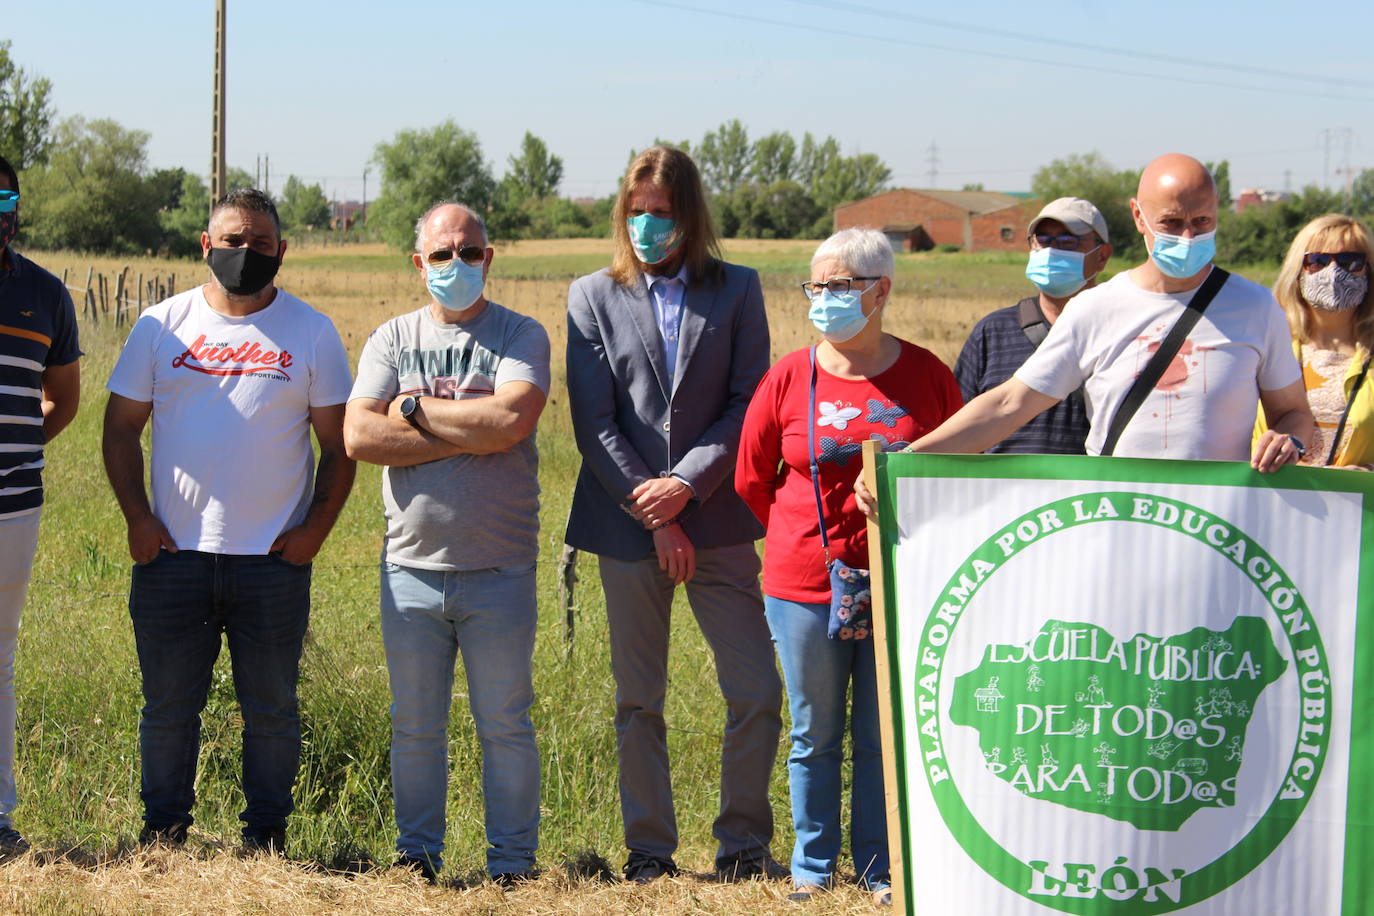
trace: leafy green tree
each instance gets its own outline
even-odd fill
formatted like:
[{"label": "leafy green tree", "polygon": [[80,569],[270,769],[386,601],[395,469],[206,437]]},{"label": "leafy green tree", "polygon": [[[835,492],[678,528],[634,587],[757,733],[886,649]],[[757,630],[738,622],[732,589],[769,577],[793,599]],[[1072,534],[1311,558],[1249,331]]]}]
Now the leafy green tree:
[{"label": "leafy green tree", "polygon": [[1090,201],[1101,211],[1107,223],[1115,255],[1131,259],[1141,258],[1146,253],[1130,213],[1129,200],[1135,195],[1139,182],[1140,170],[1117,170],[1099,153],[1095,151],[1087,154],[1075,154],[1053,161],[1037,170],[1031,182],[1032,193],[1046,201],[1065,196],[1074,196]]},{"label": "leafy green tree", "polygon": [[729,193],[745,181],[749,173],[752,156],[752,149],[748,139],[747,131],[739,120],[735,119],[720,126],[717,130],[706,133],[697,148],[695,158],[708,189],[717,194]]},{"label": "leafy green tree", "polygon": [[289,175],[278,202],[279,216],[284,227],[297,228],[317,228],[326,227],[330,224],[331,211],[330,204],[319,184],[306,184],[294,175]]},{"label": "leafy green tree", "polygon": [[840,147],[838,141],[832,136],[827,136],[823,141],[817,142],[808,131],[804,135],[799,154],[796,178],[804,187],[813,188],[818,177],[831,167],[832,163],[840,157]]},{"label": "leafy green tree", "polygon": [[446,199],[462,203],[485,215],[493,202],[497,186],[482,157],[480,144],[476,135],[448,120],[432,128],[399,131],[391,142],[378,143],[373,157],[382,172],[382,190],[377,199],[369,205],[368,223],[387,243],[407,251],[414,245],[414,221],[436,201]]},{"label": "leafy green tree", "polygon": [[180,187],[173,206],[163,206],[158,215],[162,238],[161,249],[170,256],[200,256],[200,236],[207,226],[210,201],[208,187],[199,176],[177,169],[182,175]]},{"label": "leafy green tree", "polygon": [[793,181],[797,167],[797,145],[795,140],[790,134],[783,132],[775,132],[759,139],[754,144],[749,176],[752,181],[768,185],[783,181]]},{"label": "leafy green tree", "polygon": [[1225,265],[1272,264],[1281,260],[1299,229],[1315,217],[1342,210],[1343,194],[1314,186],[1309,186],[1289,200],[1249,207],[1242,213],[1222,212],[1217,233],[1218,261]]},{"label": "leafy green tree", "polygon": [[1352,184],[1351,195],[1349,206],[1351,215],[1364,219],[1374,216],[1374,169],[1364,169],[1357,175]]},{"label": "leafy green tree", "polygon": [[520,156],[511,155],[508,159],[509,170],[506,176],[512,180],[513,190],[527,200],[548,198],[555,195],[563,175],[563,162],[560,157],[550,153],[545,143],[527,130],[522,140]]},{"label": "leafy green tree", "polygon": [[823,210],[829,211],[841,204],[873,195],[884,189],[891,177],[891,170],[874,154],[869,153],[848,157],[831,157],[822,170],[814,174],[808,191],[815,203]]},{"label": "leafy green tree", "polygon": [[26,240],[36,247],[127,253],[157,250],[161,239],[156,188],[147,181],[146,146],[149,135],[143,131],[126,129],[110,119],[88,120],[76,115],[57,125],[48,164],[29,170],[25,177],[25,218],[23,224]]},{"label": "leafy green tree", "polygon": [[717,217],[722,233],[731,237],[774,239],[805,237],[822,214],[821,208],[809,197],[801,186],[793,181],[779,181],[769,185],[754,183],[742,185],[732,193],[717,198]]},{"label": "leafy green tree", "polygon": [[1217,188],[1220,211],[1226,211],[1231,209],[1233,202],[1229,172],[1229,160],[1222,160],[1216,163],[1210,162],[1205,163],[1207,169],[1212,175]]},{"label": "leafy green tree", "polygon": [[14,64],[9,53],[11,41],[0,41],[0,152],[16,169],[21,171],[46,162],[51,141],[51,126],[54,113],[50,104],[51,84],[46,78],[34,77]]}]

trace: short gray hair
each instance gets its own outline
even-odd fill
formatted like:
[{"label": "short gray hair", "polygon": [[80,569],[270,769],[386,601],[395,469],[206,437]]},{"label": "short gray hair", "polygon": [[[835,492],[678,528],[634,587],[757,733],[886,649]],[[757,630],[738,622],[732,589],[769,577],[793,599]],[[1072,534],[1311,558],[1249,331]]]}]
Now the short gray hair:
[{"label": "short gray hair", "polygon": [[456,206],[470,215],[476,222],[480,230],[483,248],[489,246],[489,239],[485,222],[481,216],[472,208],[464,204],[447,200],[442,200],[433,204],[420,216],[415,225],[415,251],[420,254],[424,254],[422,245],[424,229],[428,220],[438,209],[448,206]]},{"label": "short gray hair", "polygon": [[877,229],[865,228],[851,228],[838,231],[822,242],[813,255],[810,263],[814,266],[818,261],[830,259],[836,260],[857,276],[886,277],[895,278],[895,259],[892,247],[886,235]]}]

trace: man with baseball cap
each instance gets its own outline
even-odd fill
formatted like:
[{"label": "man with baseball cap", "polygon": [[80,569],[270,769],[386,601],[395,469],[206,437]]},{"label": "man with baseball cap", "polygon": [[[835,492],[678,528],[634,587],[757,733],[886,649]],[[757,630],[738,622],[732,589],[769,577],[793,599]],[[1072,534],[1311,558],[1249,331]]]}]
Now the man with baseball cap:
[{"label": "man with baseball cap", "polygon": [[[1081,290],[1093,286],[1112,253],[1107,224],[1101,212],[1088,200],[1064,196],[1047,204],[1028,225],[1029,258],[1025,276],[1038,288],[1038,294],[1023,299],[1015,305],[992,312],[976,323],[956,362],[955,374],[966,402],[1006,381],[1032,354],[1062,312],[1067,302]],[[993,453],[1083,454],[1090,423],[1080,388],[986,451]]]}]

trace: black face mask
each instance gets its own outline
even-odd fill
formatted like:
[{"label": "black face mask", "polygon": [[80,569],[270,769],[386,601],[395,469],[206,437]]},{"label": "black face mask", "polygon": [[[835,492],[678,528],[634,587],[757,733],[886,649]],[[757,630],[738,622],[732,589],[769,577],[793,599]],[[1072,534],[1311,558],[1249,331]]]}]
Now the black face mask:
[{"label": "black face mask", "polygon": [[251,296],[261,291],[272,282],[280,267],[280,259],[262,254],[249,247],[234,248],[211,248],[205,257],[215,277],[228,293],[237,296]]},{"label": "black face mask", "polygon": [[17,234],[19,226],[18,214],[17,210],[5,213],[0,213],[0,249],[6,248]]}]

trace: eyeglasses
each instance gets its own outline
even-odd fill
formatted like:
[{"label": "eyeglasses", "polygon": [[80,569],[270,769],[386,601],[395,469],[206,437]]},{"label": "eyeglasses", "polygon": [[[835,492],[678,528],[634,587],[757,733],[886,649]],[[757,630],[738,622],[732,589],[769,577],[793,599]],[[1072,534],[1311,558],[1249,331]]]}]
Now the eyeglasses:
[{"label": "eyeglasses", "polygon": [[1036,233],[1028,237],[1035,242],[1037,248],[1052,248],[1062,250],[1078,250],[1084,237],[1071,234],[1053,235]]},{"label": "eyeglasses", "polygon": [[0,213],[12,212],[16,209],[20,196],[19,192],[7,190],[0,190]]},{"label": "eyeglasses", "polygon": [[848,293],[855,282],[872,282],[881,279],[880,277],[835,277],[823,282],[813,281],[804,281],[800,285],[807,298],[813,298],[820,295],[825,289],[836,295]]},{"label": "eyeglasses", "polygon": [[[481,264],[485,257],[485,249],[479,246],[468,245],[459,247],[456,252],[457,257],[465,263],[471,265]],[[456,253],[448,248],[433,250],[425,257],[430,266],[441,266],[450,262]]]},{"label": "eyeglasses", "polygon": [[1334,260],[1340,268],[1352,273],[1359,273],[1364,271],[1367,263],[1367,256],[1361,252],[1342,252],[1338,253],[1316,252],[1308,252],[1303,255],[1303,266],[1306,271],[1311,272],[1319,271],[1325,268]]}]

